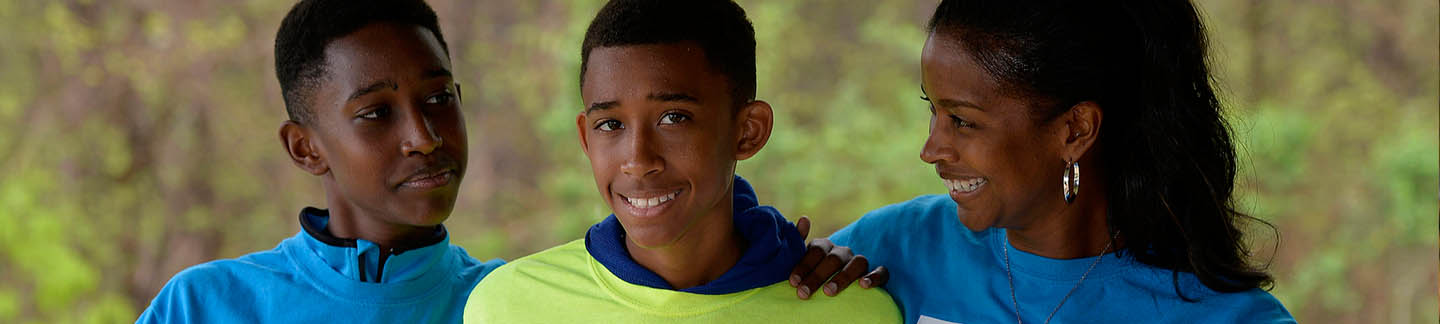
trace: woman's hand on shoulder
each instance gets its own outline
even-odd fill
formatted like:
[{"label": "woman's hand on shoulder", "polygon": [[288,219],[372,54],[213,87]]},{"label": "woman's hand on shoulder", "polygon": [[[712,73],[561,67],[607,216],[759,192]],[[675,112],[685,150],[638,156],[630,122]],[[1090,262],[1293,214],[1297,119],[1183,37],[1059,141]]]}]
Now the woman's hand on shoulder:
[{"label": "woman's hand on shoulder", "polygon": [[[797,296],[802,299],[809,299],[817,289],[823,288],[825,295],[833,297],[858,280],[860,286],[866,289],[882,286],[888,281],[888,270],[882,266],[868,272],[868,260],[862,255],[854,255],[848,247],[835,245],[827,239],[819,238],[808,241],[806,254],[793,270],[789,280],[790,285],[797,288]],[[809,218],[803,216],[795,223],[803,237],[808,238],[810,223]]]}]

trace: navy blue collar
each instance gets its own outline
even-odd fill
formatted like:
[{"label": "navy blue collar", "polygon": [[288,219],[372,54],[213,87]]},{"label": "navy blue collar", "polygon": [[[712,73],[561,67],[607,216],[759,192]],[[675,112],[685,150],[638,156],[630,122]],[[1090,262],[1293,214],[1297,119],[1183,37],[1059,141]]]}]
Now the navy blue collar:
[{"label": "navy blue collar", "polygon": [[448,235],[443,225],[438,225],[429,236],[382,250],[377,243],[362,239],[340,238],[333,235],[327,228],[330,217],[329,211],[308,206],[300,213],[300,223],[303,230],[302,236],[310,239],[303,241],[312,254],[318,256],[332,269],[344,276],[360,282],[382,283],[410,281],[418,278],[428,272],[437,262],[441,262],[449,252]]},{"label": "navy blue collar", "polygon": [[[760,206],[753,188],[743,178],[736,176],[734,180],[733,208],[735,229],[745,241],[745,250],[736,264],[718,278],[702,285],[678,290],[685,292],[711,295],[728,294],[771,285],[787,279],[792,269],[803,256],[805,249],[804,241],[796,227],[788,221],[772,206]],[[624,229],[612,213],[605,220],[592,226],[586,234],[586,248],[589,254],[616,276],[630,283],[659,289],[674,290],[662,277],[640,265],[632,259],[625,244]]]},{"label": "navy blue collar", "polygon": [[[357,247],[357,239],[351,239],[335,237],[328,229],[329,210],[312,207],[306,207],[301,211],[299,222],[306,233],[325,244],[338,247]],[[434,245],[446,239],[448,234],[443,225],[437,225],[435,230],[431,235],[416,242],[409,242],[403,245],[395,247],[397,253]]]}]

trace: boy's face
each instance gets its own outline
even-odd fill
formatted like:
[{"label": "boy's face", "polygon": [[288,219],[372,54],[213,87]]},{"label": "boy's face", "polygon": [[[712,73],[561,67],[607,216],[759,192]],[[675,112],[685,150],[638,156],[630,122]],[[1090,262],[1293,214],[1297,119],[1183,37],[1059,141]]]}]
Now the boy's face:
[{"label": "boy's face", "polygon": [[312,120],[301,128],[309,142],[301,147],[312,151],[291,153],[299,165],[316,174],[323,174],[332,209],[349,212],[359,227],[434,226],[444,221],[451,212],[466,165],[466,134],[459,105],[459,90],[450,73],[450,63],[433,34],[423,27],[382,23],[370,25],[331,43],[325,49],[326,74],[311,98]]},{"label": "boy's face", "polygon": [[[576,118],[582,146],[590,160],[598,189],[625,229],[629,240],[643,247],[662,247],[681,239],[697,223],[732,220],[729,207],[735,163],[752,155],[763,145],[770,132],[770,111],[768,105],[758,101],[746,104],[737,112],[731,97],[727,78],[712,69],[700,48],[692,43],[597,47],[591,51],[581,90],[586,110]],[[756,115],[764,118],[763,123],[758,123]]]}]

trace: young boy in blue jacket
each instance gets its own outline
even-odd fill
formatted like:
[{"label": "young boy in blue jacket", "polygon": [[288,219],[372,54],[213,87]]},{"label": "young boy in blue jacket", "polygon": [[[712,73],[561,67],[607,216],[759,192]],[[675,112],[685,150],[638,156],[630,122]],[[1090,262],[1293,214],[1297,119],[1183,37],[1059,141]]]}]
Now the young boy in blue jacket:
[{"label": "young boy in blue jacket", "polygon": [[451,243],[442,222],[450,216],[466,166],[466,135],[460,105],[460,89],[452,77],[448,50],[432,9],[420,0],[391,1],[305,0],[296,4],[282,22],[275,43],[276,70],[289,119],[278,129],[282,146],[297,167],[321,178],[328,209],[304,208],[299,214],[300,232],[271,250],[197,265],[174,275],[137,321],[145,323],[184,323],[369,322],[406,323],[459,322],[464,304],[476,283],[503,261],[479,262]]}]

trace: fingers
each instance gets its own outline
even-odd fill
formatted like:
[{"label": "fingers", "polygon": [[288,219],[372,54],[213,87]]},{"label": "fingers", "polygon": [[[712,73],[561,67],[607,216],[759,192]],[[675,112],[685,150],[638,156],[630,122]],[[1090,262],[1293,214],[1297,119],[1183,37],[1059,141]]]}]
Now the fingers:
[{"label": "fingers", "polygon": [[825,255],[811,273],[806,275],[798,288],[797,295],[802,299],[807,299],[815,292],[816,292],[822,283],[827,280],[853,258],[851,250],[847,247],[834,247],[829,253]]},{"label": "fingers", "polygon": [[814,239],[807,246],[807,252],[801,260],[792,271],[789,281],[792,287],[799,287],[802,279],[815,270],[815,266],[828,254],[834,245],[827,239]]},{"label": "fingers", "polygon": [[801,216],[796,222],[796,226],[802,237],[802,241],[808,238],[809,231],[811,225],[808,216]]},{"label": "fingers", "polygon": [[866,273],[868,269],[868,261],[863,255],[857,255],[844,265],[840,271],[826,283],[821,287],[825,294],[832,297],[837,295],[841,291],[848,287],[857,279]]},{"label": "fingers", "polygon": [[883,286],[888,282],[889,274],[888,269],[883,266],[881,266],[862,277],[859,283],[861,287],[866,289]]}]

